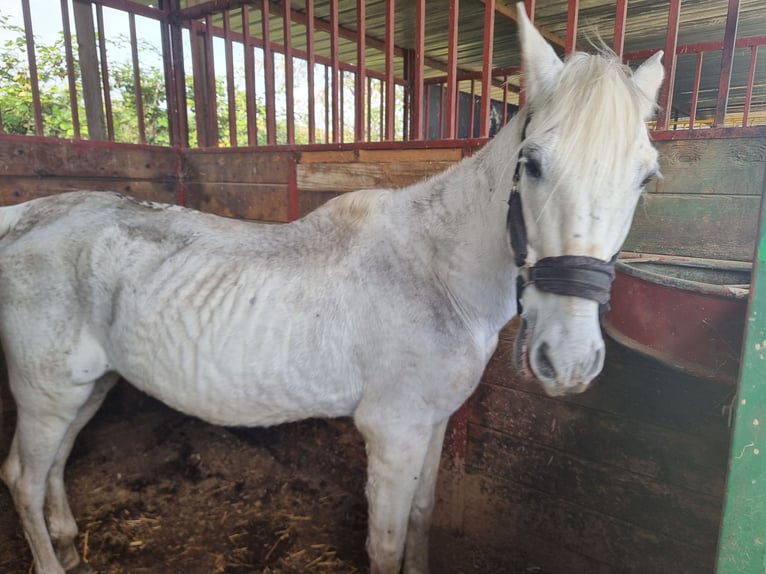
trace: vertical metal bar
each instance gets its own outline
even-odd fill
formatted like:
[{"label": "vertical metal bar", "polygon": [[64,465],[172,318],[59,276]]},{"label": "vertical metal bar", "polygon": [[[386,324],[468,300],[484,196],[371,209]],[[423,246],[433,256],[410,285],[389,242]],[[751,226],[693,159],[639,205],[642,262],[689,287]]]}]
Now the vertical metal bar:
[{"label": "vertical metal bar", "polygon": [[99,73],[95,26],[93,20],[92,5],[74,1],[73,8],[78,48],[79,66],[82,84],[83,99],[85,107],[88,136],[91,140],[106,140],[100,74]]},{"label": "vertical metal bar", "polygon": [[287,144],[295,144],[294,102],[294,85],[293,62],[291,0],[283,0],[283,20],[284,42],[285,74],[286,126]]},{"label": "vertical metal bar", "polygon": [[379,141],[383,141],[385,138],[385,113],[384,90],[383,83],[379,82],[380,87],[379,96]]},{"label": "vertical metal bar", "polygon": [[329,68],[326,64],[324,67],[324,101],[325,103],[324,108],[325,116],[324,137],[325,143],[329,143],[331,138],[330,129],[330,109],[332,105],[330,101],[330,85]]},{"label": "vertical metal bar", "polygon": [[[189,147],[189,135],[187,109],[186,83],[183,52],[183,30],[180,23],[167,17],[162,25],[163,37],[169,32],[170,38],[163,40],[163,50],[171,55],[172,69],[169,74],[166,70],[166,77],[170,77],[169,88],[167,92],[171,138],[171,144],[182,147]],[[180,191],[183,200],[183,190],[181,186]],[[174,0],[177,8],[178,0]],[[168,4],[168,14],[170,13]],[[183,184],[179,181],[179,186]]]},{"label": "vertical metal bar", "polygon": [[197,21],[190,22],[190,39],[193,61],[194,93],[195,121],[197,133],[197,145],[201,147],[205,146],[207,141],[206,133],[207,131],[207,124],[205,120],[205,111],[206,107],[205,102],[205,87],[202,83],[205,81],[204,60],[204,47],[201,43],[199,25]]},{"label": "vertical metal bar", "polygon": [[616,10],[613,43],[613,49],[615,53],[621,60],[624,50],[625,29],[626,25],[628,0],[616,0]]},{"label": "vertical metal bar", "polygon": [[367,125],[366,134],[366,141],[371,141],[372,113],[372,78],[368,76],[366,79],[367,88],[366,97],[366,127]]},{"label": "vertical metal bar", "polygon": [[[476,98],[475,89],[475,80],[471,78],[470,84],[469,121],[468,138],[474,138],[475,120],[475,96]],[[482,96],[482,105],[479,109],[483,108],[483,102],[484,98]],[[484,122],[483,116],[481,122],[482,126]],[[487,116],[488,119],[488,113]]]},{"label": "vertical metal bar", "polygon": [[246,108],[248,143],[249,147],[257,145],[257,110],[255,93],[254,55],[250,35],[250,27],[249,6],[244,4],[241,8],[245,74]]},{"label": "vertical metal bar", "polygon": [[695,75],[692,92],[690,113],[689,126],[690,130],[694,129],[698,102],[700,82],[701,80],[701,75],[703,60],[703,52],[698,52],[696,60]]},{"label": "vertical metal bar", "polygon": [[658,117],[656,127],[657,130],[668,130],[670,113],[672,104],[677,60],[676,49],[677,51],[678,31],[680,18],[681,0],[670,0],[666,41],[664,52],[665,79],[660,90]]},{"label": "vertical metal bar", "polygon": [[109,78],[106,45],[106,41],[104,29],[103,10],[101,5],[97,3],[96,7],[98,38],[100,57],[101,79],[102,85],[108,137],[109,141],[114,141],[114,125],[109,82]]},{"label": "vertical metal bar", "polygon": [[73,52],[72,44],[71,29],[69,17],[68,0],[61,0],[61,8],[62,24],[64,36],[65,50],[70,106],[74,136],[76,139],[80,139],[81,135],[80,128],[79,112],[77,98],[77,91]]},{"label": "vertical metal bar", "polygon": [[576,48],[576,41],[578,24],[579,4],[579,0],[569,0],[568,5],[567,34],[565,46],[565,54],[567,55],[573,52]]},{"label": "vertical metal bar", "polygon": [[448,89],[443,82],[439,84],[440,94],[439,119],[440,128],[439,139],[445,139],[445,135],[449,119],[445,111],[447,103]]},{"label": "vertical metal bar", "polygon": [[502,112],[502,126],[506,125],[508,121],[508,115],[507,111],[508,105],[508,77],[507,73],[504,77],[503,88],[503,98],[502,103],[503,107]]},{"label": "vertical metal bar", "polygon": [[385,114],[385,131],[386,139],[390,141],[394,140],[395,97],[394,70],[394,62],[395,0],[386,0],[385,46],[385,88],[386,93]]},{"label": "vertical metal bar", "polygon": [[131,48],[132,57],[133,79],[137,120],[138,124],[139,139],[140,143],[146,143],[145,127],[140,68],[138,53],[138,47],[135,18],[134,13],[129,13],[129,25]]},{"label": "vertical metal bar", "polygon": [[424,95],[424,71],[425,49],[425,20],[426,0],[416,0],[415,39],[415,56],[412,89],[411,111],[412,115],[412,139],[419,140],[424,139],[423,101]]},{"label": "vertical metal bar", "polygon": [[226,71],[227,93],[228,120],[229,134],[229,142],[232,147],[237,147],[236,94],[234,80],[233,51],[231,32],[230,14],[227,9],[223,14]]},{"label": "vertical metal bar", "polygon": [[22,0],[22,8],[28,61],[34,113],[35,127],[35,134],[39,136],[43,136],[43,122],[37,71],[35,49],[29,0]]},{"label": "vertical metal bar", "polygon": [[344,143],[345,139],[345,119],[344,115],[345,101],[345,93],[344,88],[345,78],[345,74],[341,69],[339,72],[339,92],[340,96],[339,105],[339,127],[340,143]]},{"label": "vertical metal bar", "polygon": [[261,7],[263,45],[264,68],[266,99],[266,118],[267,144],[272,145],[276,144],[275,91],[274,60],[274,54],[272,49],[270,33],[269,10],[269,0],[262,0]]},{"label": "vertical metal bar", "polygon": [[721,62],[721,68],[715,117],[715,126],[723,126],[725,122],[726,112],[728,101],[730,84],[738,25],[740,4],[740,0],[729,0],[728,4],[726,25],[723,43],[723,50]]},{"label": "vertical metal bar", "polygon": [[447,91],[446,112],[446,139],[454,139],[456,136],[456,128],[458,111],[457,102],[457,98],[458,88],[456,79],[457,75],[458,28],[459,0],[450,0],[449,5],[448,48],[448,63],[446,93]]},{"label": "vertical metal bar", "polygon": [[332,93],[332,142],[336,144],[339,140],[339,80],[338,76],[340,67],[339,64],[339,13],[338,0],[330,0],[331,46],[331,57],[332,79],[331,83]]},{"label": "vertical metal bar", "polygon": [[751,55],[748,75],[748,79],[745,97],[743,112],[742,126],[746,127],[749,120],[752,94],[754,83],[757,59],[757,55],[759,46],[755,45],[751,47]]},{"label": "vertical metal bar", "polygon": [[314,27],[314,0],[306,0],[306,15],[307,19],[306,26],[307,56],[307,64],[308,68],[307,73],[308,95],[308,119],[309,143],[315,143],[315,114],[314,91],[315,70]]},{"label": "vertical metal bar", "polygon": [[431,85],[429,84],[424,86],[424,98],[425,102],[423,108],[423,121],[421,122],[423,126],[422,139],[426,140],[429,139],[430,119],[430,99]]},{"label": "vertical metal bar", "polygon": [[362,142],[365,138],[365,104],[366,70],[366,0],[357,0],[357,62],[355,80],[355,134],[354,138],[356,142]]},{"label": "vertical metal bar", "polygon": [[[494,32],[495,0],[485,0],[484,31],[484,42],[482,74],[481,95],[481,117],[479,131],[479,137],[487,137],[489,132],[492,79],[493,47],[494,43]],[[471,129],[471,137],[473,137],[473,129]],[[471,120],[473,121],[473,111]]]},{"label": "vertical metal bar", "polygon": [[215,78],[215,70],[213,36],[213,25],[211,16],[205,17],[205,44],[204,59],[207,83],[206,88],[208,94],[207,103],[208,134],[209,140],[207,145],[215,147],[219,145],[218,115],[217,100],[217,88]]}]

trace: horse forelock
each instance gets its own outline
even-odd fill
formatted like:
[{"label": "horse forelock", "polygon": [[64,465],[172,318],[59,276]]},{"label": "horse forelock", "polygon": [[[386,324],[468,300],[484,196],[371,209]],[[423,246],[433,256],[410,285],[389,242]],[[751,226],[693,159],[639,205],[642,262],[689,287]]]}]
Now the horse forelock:
[{"label": "horse forelock", "polygon": [[643,112],[652,105],[632,81],[630,69],[622,64],[614,54],[604,51],[595,55],[578,52],[569,57],[556,85],[541,102],[530,102],[534,119],[524,144],[540,139],[554,131],[557,135],[551,155],[555,158],[554,171],[547,174],[559,178],[577,177],[582,182],[610,182],[622,174],[635,172],[636,151],[642,143],[641,132],[646,131]]}]

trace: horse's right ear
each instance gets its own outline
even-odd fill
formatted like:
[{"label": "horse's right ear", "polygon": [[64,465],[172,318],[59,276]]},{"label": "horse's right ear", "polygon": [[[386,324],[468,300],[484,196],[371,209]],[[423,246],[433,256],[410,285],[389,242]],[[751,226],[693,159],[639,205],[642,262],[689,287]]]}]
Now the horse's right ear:
[{"label": "horse's right ear", "polygon": [[527,16],[524,3],[520,2],[516,5],[522,55],[523,71],[526,85],[527,101],[531,102],[550,89],[557,81],[563,67],[563,63],[551,46],[537,30]]}]

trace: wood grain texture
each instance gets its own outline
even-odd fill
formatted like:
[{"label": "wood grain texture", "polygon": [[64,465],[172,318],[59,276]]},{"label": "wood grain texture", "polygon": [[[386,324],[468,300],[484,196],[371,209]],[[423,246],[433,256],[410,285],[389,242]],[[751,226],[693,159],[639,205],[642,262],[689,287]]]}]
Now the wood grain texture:
[{"label": "wood grain texture", "polygon": [[0,177],[0,205],[16,204],[36,198],[67,192],[85,190],[117,192],[144,200],[176,204],[176,180],[156,181],[94,178],[82,179],[71,177]]},{"label": "wood grain texture", "polygon": [[167,148],[151,148],[144,146],[131,146],[79,140],[75,141],[43,141],[32,139],[25,141],[0,138],[0,176],[51,176],[83,178],[87,177],[144,180],[175,178],[177,158],[175,150]]},{"label": "wood grain texture", "polygon": [[362,189],[389,188],[396,188],[406,186],[445,170],[454,162],[434,161],[429,162],[397,162],[375,163],[358,162],[348,163],[320,163],[301,164],[297,165],[297,180],[298,188],[302,191],[337,192],[347,192]]},{"label": "wood grain texture", "polygon": [[290,161],[296,155],[292,152],[254,151],[250,149],[227,148],[211,150],[191,150],[184,152],[184,177],[186,181],[213,183],[246,183],[287,184]]},{"label": "wood grain texture", "polygon": [[243,219],[273,222],[288,222],[287,196],[287,184],[243,184],[215,182],[188,182],[185,187],[186,205],[192,208],[219,215]]},{"label": "wood grain texture", "polygon": [[623,249],[640,252],[744,261],[753,260],[760,197],[752,195],[724,195],[648,194],[643,196],[637,208],[631,229]]},{"label": "wood grain texture", "polygon": [[676,141],[662,141],[654,143],[659,153],[662,178],[658,178],[649,186],[648,191],[659,193],[690,194],[761,195],[766,167],[766,140],[753,138],[734,138]]}]

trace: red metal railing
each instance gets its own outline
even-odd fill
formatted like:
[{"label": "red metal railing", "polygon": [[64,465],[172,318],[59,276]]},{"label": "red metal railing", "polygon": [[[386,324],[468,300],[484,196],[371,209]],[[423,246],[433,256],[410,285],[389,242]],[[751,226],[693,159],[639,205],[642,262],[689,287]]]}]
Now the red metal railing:
[{"label": "red metal railing", "polygon": [[[385,0],[385,28],[371,31],[367,24],[368,2],[357,0],[354,24],[341,23],[338,0],[328,0],[326,17],[316,17],[313,0],[298,11],[290,0],[247,3],[240,0],[212,0],[181,10],[171,1],[156,9],[130,0],[94,0],[95,9],[74,10],[78,33],[91,29],[93,47],[91,79],[78,78],[70,24],[71,0],[60,0],[66,55],[68,105],[72,119],[72,137],[79,138],[86,132],[80,118],[87,115],[87,137],[115,140],[112,72],[107,51],[103,9],[108,8],[127,13],[129,25],[137,144],[148,142],[139,54],[137,50],[136,15],[156,20],[161,28],[170,145],[243,146],[469,138],[486,138],[507,121],[524,97],[518,66],[500,68],[493,65],[497,15],[513,18],[515,11],[492,0],[484,0],[483,55],[479,69],[462,69],[458,64],[460,0],[450,0],[446,9],[449,41],[445,60],[430,57],[425,27],[429,8],[426,0],[415,0],[414,46],[397,46],[394,35],[398,0]],[[737,38],[737,26],[741,0],[728,0],[723,41],[678,45],[682,9],[681,0],[669,0],[664,64],[667,78],[660,92],[660,112],[653,127],[656,138],[720,136],[707,128],[745,129],[766,124],[766,100],[757,66],[759,48],[766,43],[766,36]],[[37,71],[37,55],[29,0],[19,0],[23,10],[32,103],[32,134],[47,135]],[[660,48],[624,53],[628,0],[616,0],[613,50],[634,66]],[[577,47],[578,0],[568,1],[566,37],[557,41],[566,54]],[[679,90],[677,75],[679,58],[695,57],[693,81]],[[700,95],[712,91],[705,64],[720,59],[715,105]],[[732,72],[749,49],[746,81],[731,87]],[[183,56],[191,57],[193,75],[186,77]],[[194,118],[192,134],[188,130],[190,113]],[[193,85],[193,99],[187,102],[187,92]],[[526,1],[527,9],[534,11],[534,0]],[[8,127],[0,114],[0,130]],[[369,64],[374,61],[384,63],[376,69]],[[79,58],[86,53],[80,44]]]}]

